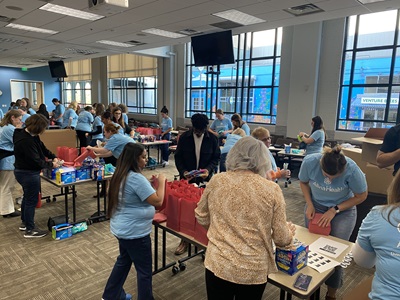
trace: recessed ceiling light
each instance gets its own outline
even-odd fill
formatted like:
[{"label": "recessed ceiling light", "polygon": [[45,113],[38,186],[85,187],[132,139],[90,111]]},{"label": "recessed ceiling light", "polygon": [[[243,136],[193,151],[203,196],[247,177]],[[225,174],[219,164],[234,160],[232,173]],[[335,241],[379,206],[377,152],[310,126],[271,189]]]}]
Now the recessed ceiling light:
[{"label": "recessed ceiling light", "polygon": [[107,40],[99,40],[101,41],[96,41],[96,43],[100,43],[114,46],[123,47],[131,47],[136,46],[131,44],[126,43],[118,42]]},{"label": "recessed ceiling light", "polygon": [[266,22],[266,20],[261,19],[245,13],[235,10],[231,9],[233,10],[229,10],[217,13],[212,14],[212,15],[231,21],[244,25],[249,25],[256,24],[264,22]]},{"label": "recessed ceiling light", "polygon": [[39,8],[39,9],[51,12],[65,15],[92,21],[98,20],[104,18],[104,16],[75,9],[63,6],[48,3]]},{"label": "recessed ceiling light", "polygon": [[179,38],[186,37],[186,35],[173,32],[163,30],[155,28],[149,28],[151,29],[142,30],[142,32],[148,33],[161,36],[172,38]]},{"label": "recessed ceiling light", "polygon": [[40,28],[34,27],[19,24],[11,23],[10,23],[5,26],[6,27],[22,30],[36,32],[41,33],[52,34],[56,34],[59,32],[57,31]]}]

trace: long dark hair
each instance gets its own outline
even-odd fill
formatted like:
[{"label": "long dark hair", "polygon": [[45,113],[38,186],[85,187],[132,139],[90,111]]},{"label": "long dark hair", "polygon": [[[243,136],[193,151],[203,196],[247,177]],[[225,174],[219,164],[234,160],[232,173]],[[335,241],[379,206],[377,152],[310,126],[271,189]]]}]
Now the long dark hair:
[{"label": "long dark hair", "polygon": [[231,121],[239,122],[237,123],[240,125],[236,126],[234,124],[234,129],[238,128],[242,128],[243,124],[245,123],[242,119],[240,115],[241,114],[236,113],[231,116]]},{"label": "long dark hair", "polygon": [[324,132],[325,138],[326,140],[326,132],[324,127],[323,124],[322,118],[320,116],[316,116],[312,118],[312,120],[314,124],[312,129],[311,134],[316,131],[322,129]]},{"label": "long dark hair", "polygon": [[118,158],[115,172],[111,180],[108,195],[108,202],[107,217],[112,217],[116,210],[120,201],[119,195],[120,189],[122,192],[122,197],[124,190],[125,186],[127,177],[130,171],[141,173],[141,169],[140,169],[138,164],[140,156],[144,153],[145,148],[142,144],[136,143],[128,143],[124,148],[119,158]]}]

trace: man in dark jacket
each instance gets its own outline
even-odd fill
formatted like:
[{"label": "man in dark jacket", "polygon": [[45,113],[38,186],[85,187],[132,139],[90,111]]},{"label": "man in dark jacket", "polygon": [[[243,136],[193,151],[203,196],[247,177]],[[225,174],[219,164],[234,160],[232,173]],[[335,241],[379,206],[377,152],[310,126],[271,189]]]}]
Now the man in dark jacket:
[{"label": "man in dark jacket", "polygon": [[[199,183],[210,180],[213,174],[215,168],[218,164],[220,156],[220,150],[217,137],[207,131],[209,121],[207,116],[203,114],[194,114],[191,118],[193,128],[180,136],[175,155],[175,164],[181,179],[188,179],[190,183]],[[175,252],[176,255],[181,255],[186,251],[188,246],[187,242],[182,240]],[[205,174],[201,177],[191,177],[187,174],[193,170],[198,170],[203,169],[207,170]]]},{"label": "man in dark jacket", "polygon": [[[179,172],[180,178],[189,179],[191,183],[194,182],[199,183],[205,181],[209,181],[213,174],[214,170],[218,163],[220,156],[220,149],[218,143],[218,139],[207,131],[207,127],[209,123],[207,116],[203,114],[194,114],[191,119],[193,128],[190,130],[182,134],[179,140],[175,154],[175,165]],[[193,170],[198,170],[201,169],[205,169],[209,172],[200,177],[194,178],[188,177],[187,173]]]}]

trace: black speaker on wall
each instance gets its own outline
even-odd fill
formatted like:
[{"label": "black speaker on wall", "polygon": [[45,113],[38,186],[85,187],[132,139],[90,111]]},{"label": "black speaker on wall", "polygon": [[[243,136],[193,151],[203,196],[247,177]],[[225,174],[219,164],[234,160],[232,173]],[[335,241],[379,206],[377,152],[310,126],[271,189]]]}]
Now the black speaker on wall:
[{"label": "black speaker on wall", "polygon": [[68,77],[66,73],[65,66],[63,61],[49,61],[48,63],[52,78],[63,78]]}]

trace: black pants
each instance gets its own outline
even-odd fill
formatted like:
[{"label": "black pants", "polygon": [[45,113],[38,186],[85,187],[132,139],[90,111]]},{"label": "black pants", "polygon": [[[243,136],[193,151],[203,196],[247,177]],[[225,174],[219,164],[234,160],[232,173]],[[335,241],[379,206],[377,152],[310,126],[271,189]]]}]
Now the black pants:
[{"label": "black pants", "polygon": [[217,277],[210,271],[206,269],[205,278],[206,276],[206,282],[207,294],[208,300],[250,300],[248,299],[255,300],[261,299],[267,283],[261,284],[252,285],[248,285],[236,284],[222,279]]},{"label": "black pants", "polygon": [[87,147],[90,143],[91,138],[90,136],[86,137],[86,131],[76,130],[76,133],[78,137],[80,144],[79,148],[83,147]]}]

